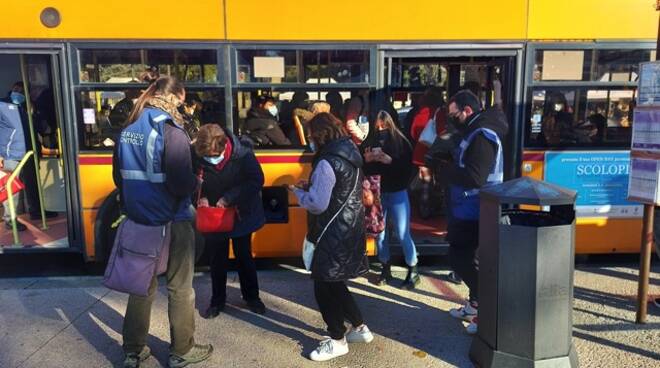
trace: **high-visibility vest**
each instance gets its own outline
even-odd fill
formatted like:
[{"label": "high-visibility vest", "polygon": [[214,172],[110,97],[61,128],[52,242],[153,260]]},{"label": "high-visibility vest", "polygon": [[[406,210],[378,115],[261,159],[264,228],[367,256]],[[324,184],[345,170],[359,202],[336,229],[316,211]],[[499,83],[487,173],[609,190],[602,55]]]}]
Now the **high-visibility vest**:
[{"label": "high-visibility vest", "polygon": [[[170,193],[165,186],[166,174],[164,170],[164,144],[165,122],[172,119],[170,115],[158,109],[152,108],[145,108],[137,120],[124,129],[121,133],[119,139],[118,155],[122,185],[121,191],[123,208],[129,218],[136,222],[147,225],[162,225],[175,220],[184,212],[189,212],[190,199],[180,200]],[[179,125],[174,124],[175,128],[182,129]]]},{"label": "high-visibility vest", "polygon": [[[469,146],[478,135],[482,135],[489,140],[497,145],[497,149],[496,158],[487,179],[485,186],[495,185],[503,182],[503,153],[501,140],[497,134],[493,130],[486,128],[478,128],[472,132],[462,140],[458,148],[456,156],[459,160],[455,164],[461,168],[465,167],[463,157]],[[469,221],[479,221],[479,188],[472,188],[468,189],[458,185],[450,185],[450,192],[451,214],[455,219]]]}]

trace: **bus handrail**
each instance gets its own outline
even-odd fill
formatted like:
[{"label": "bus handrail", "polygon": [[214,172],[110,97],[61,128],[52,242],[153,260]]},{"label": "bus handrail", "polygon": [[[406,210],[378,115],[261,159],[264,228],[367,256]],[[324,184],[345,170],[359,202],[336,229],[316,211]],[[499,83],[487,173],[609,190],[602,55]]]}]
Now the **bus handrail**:
[{"label": "bus handrail", "polygon": [[19,163],[9,176],[6,184],[6,188],[8,193],[8,198],[10,217],[11,222],[14,241],[14,246],[20,246],[22,245],[19,238],[18,233],[16,222],[16,211],[13,196],[13,189],[12,185],[14,181],[19,174],[23,167],[34,152],[31,149],[29,152],[28,150]]}]

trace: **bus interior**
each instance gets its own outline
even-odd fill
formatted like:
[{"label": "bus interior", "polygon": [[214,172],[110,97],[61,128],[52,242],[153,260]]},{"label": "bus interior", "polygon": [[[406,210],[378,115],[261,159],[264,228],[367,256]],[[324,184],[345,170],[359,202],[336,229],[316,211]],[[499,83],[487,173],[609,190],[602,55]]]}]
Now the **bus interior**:
[{"label": "bus interior", "polygon": [[[431,87],[435,88],[443,94],[441,107],[446,105],[447,100],[459,90],[469,89],[479,97],[484,108],[501,108],[507,116],[510,125],[513,121],[514,108],[511,96],[513,96],[515,57],[481,56],[462,56],[454,57],[413,54],[409,55],[398,53],[392,56],[385,55],[385,78],[393,107],[397,110],[399,125],[402,131],[410,136],[410,124],[417,109],[416,104],[427,89]],[[411,204],[411,232],[417,246],[423,249],[423,253],[443,253],[447,226],[447,208],[445,196],[445,182],[442,177],[443,173],[435,171],[431,166],[431,181],[425,180],[419,175],[413,179],[409,189]],[[505,141],[505,150],[510,151],[509,143]]]},{"label": "bus interior", "polygon": [[[0,54],[0,93],[4,102],[12,102],[10,94],[13,90],[26,98],[17,100],[23,127],[21,134],[25,140],[26,149],[30,151],[34,144],[36,157],[27,155],[18,176],[25,188],[18,195],[18,200],[15,204],[16,212],[16,232],[14,235],[10,213],[5,213],[5,208],[0,209],[3,214],[3,224],[0,228],[0,251],[5,252],[27,248],[38,249],[65,248],[69,247],[69,206],[65,162],[61,153],[63,149],[61,107],[58,84],[59,77],[55,55],[34,53],[24,54]],[[5,161],[4,171],[9,174],[16,165]],[[29,110],[31,119],[26,117]]]}]

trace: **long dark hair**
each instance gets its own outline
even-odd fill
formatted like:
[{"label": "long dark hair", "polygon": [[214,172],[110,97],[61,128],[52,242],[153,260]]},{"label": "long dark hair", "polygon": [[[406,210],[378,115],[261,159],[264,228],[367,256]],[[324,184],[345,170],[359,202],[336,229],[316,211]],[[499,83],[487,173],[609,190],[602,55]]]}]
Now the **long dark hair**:
[{"label": "long dark hair", "polygon": [[180,95],[185,92],[184,85],[174,77],[168,76],[164,76],[159,78],[151,84],[148,87],[137,100],[126,122],[127,125],[133,123],[139,117],[148,101],[155,96],[158,95],[166,96],[171,94]]},{"label": "long dark hair", "polygon": [[399,130],[394,121],[392,117],[388,112],[384,110],[380,110],[376,116],[376,120],[372,126],[370,126],[370,135],[373,128],[373,137],[378,137],[378,130],[376,126],[376,121],[381,120],[385,125],[385,130],[388,131],[397,152],[401,152],[404,145],[408,145],[412,150],[412,146],[410,142],[403,133]]}]

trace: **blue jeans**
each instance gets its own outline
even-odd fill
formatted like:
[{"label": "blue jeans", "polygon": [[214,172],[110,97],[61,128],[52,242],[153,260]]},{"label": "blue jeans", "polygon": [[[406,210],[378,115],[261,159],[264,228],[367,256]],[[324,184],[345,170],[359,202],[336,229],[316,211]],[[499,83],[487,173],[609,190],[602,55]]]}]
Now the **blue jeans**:
[{"label": "blue jeans", "polygon": [[[390,193],[382,192],[381,199],[385,224],[387,224],[388,219],[393,221],[399,241],[403,249],[406,263],[409,266],[416,266],[418,261],[416,248],[411,236],[410,229],[411,209],[408,195],[406,190]],[[386,225],[386,229],[378,235],[377,241],[378,255],[380,261],[384,263],[389,263],[390,255],[388,236],[388,230]]]}]

